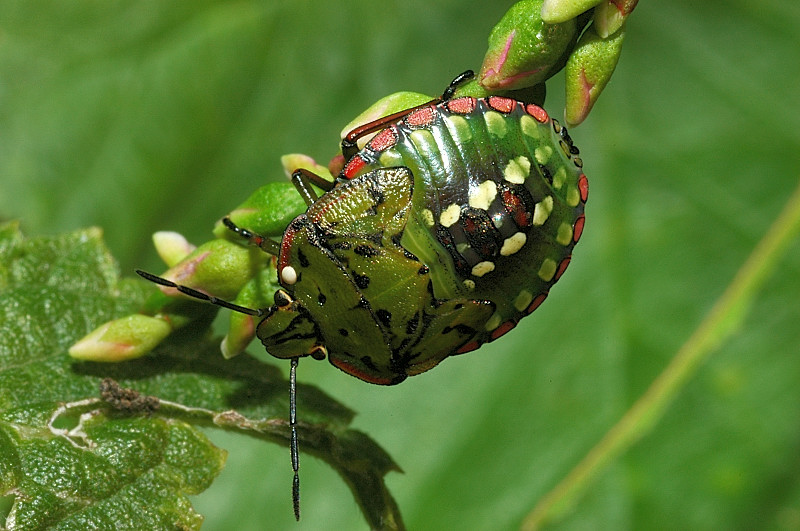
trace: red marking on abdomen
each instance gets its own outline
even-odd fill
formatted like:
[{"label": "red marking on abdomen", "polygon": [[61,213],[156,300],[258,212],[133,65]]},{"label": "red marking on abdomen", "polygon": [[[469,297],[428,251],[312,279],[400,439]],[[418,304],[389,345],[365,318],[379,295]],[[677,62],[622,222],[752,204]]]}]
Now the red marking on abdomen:
[{"label": "red marking on abdomen", "polygon": [[490,96],[487,100],[488,105],[493,109],[506,114],[511,112],[514,108],[516,104],[516,100],[508,98],[497,96]]},{"label": "red marking on abdomen", "polygon": [[368,144],[369,148],[377,152],[381,152],[392,147],[397,143],[398,137],[396,132],[392,126],[390,126],[378,133]]},{"label": "red marking on abdomen", "polygon": [[446,102],[446,108],[451,112],[458,114],[468,114],[474,111],[478,101],[472,97],[460,97]]},{"label": "red marking on abdomen", "polygon": [[376,376],[370,373],[368,373],[360,369],[341,358],[329,357],[331,363],[338,368],[346,373],[369,383],[381,385],[390,385],[394,383],[394,379],[385,377]]},{"label": "red marking on abdomen", "polygon": [[588,198],[588,179],[585,174],[581,174],[578,181],[578,187],[580,194],[581,200],[585,203]]},{"label": "red marking on abdomen", "polygon": [[533,104],[528,104],[526,107],[526,112],[535,119],[541,123],[546,123],[549,119],[547,112],[542,108],[537,105]]},{"label": "red marking on abdomen", "polygon": [[568,256],[562,260],[559,265],[554,277],[554,282],[560,279],[563,274],[567,268],[571,260],[571,256]]},{"label": "red marking on abdomen", "polygon": [[525,312],[527,316],[534,311],[543,303],[549,293],[547,291],[536,296],[528,307]]},{"label": "red marking on abdomen", "polygon": [[502,194],[502,199],[507,213],[511,216],[515,223],[520,228],[526,228],[530,226],[532,218],[532,214],[526,210],[525,206],[521,198],[509,190],[505,190]]},{"label": "red marking on abdomen", "polygon": [[573,233],[573,238],[574,244],[578,242],[582,234],[585,222],[585,217],[582,213],[576,220],[574,224]]},{"label": "red marking on abdomen", "polygon": [[428,106],[416,110],[409,114],[404,120],[407,125],[412,128],[418,128],[428,126],[432,124],[436,116],[437,111],[434,106]]},{"label": "red marking on abdomen", "polygon": [[473,340],[465,344],[454,352],[457,354],[461,354],[473,351],[478,349],[482,344],[477,341]]},{"label": "red marking on abdomen", "polygon": [[491,332],[490,337],[492,338],[489,340],[493,341],[505,334],[514,328],[517,324],[517,321],[510,320],[503,323],[497,328]]}]

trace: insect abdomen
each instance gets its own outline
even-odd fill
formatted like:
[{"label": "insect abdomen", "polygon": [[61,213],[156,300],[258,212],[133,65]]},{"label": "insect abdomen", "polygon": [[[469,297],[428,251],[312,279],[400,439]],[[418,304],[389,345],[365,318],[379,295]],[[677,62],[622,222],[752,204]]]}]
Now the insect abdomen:
[{"label": "insect abdomen", "polygon": [[546,297],[551,285],[558,280],[569,262],[572,249],[583,229],[583,209],[588,193],[588,183],[581,169],[582,163],[567,131],[537,106],[502,97],[476,98],[464,97],[417,109],[405,118],[381,131],[346,166],[342,174],[349,179],[378,167],[407,166],[414,174],[413,212],[401,244],[430,267],[436,298],[466,297],[494,302],[497,308],[475,340],[460,350],[466,352],[509,331],[520,318],[532,312]]}]

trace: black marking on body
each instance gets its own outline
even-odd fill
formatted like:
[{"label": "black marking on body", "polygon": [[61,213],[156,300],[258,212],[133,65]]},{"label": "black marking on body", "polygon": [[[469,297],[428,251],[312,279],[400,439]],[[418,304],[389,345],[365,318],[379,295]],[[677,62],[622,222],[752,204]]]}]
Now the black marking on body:
[{"label": "black marking on body", "polygon": [[352,243],[346,240],[337,240],[331,244],[331,248],[334,250],[342,250],[346,251],[351,249],[352,247]]},{"label": "black marking on body", "polygon": [[390,328],[392,315],[388,310],[384,309],[379,309],[375,312],[378,319],[385,327]]},{"label": "black marking on body", "polygon": [[372,243],[377,247],[383,247],[383,240],[384,234],[383,230],[379,231],[379,232],[360,235],[364,239]]},{"label": "black marking on body", "polygon": [[373,202],[376,207],[382,205],[385,201],[385,197],[382,189],[380,185],[376,181],[372,180],[371,184],[368,188],[368,192]]},{"label": "black marking on body", "polygon": [[364,244],[360,244],[353,248],[353,252],[358,255],[367,258],[371,258],[379,256],[381,253],[381,251],[369,245]]},{"label": "black marking on body", "polygon": [[419,258],[409,251],[401,244],[401,239],[403,234],[402,232],[392,236],[392,243],[396,246],[402,250],[403,254],[406,259],[419,262]]},{"label": "black marking on body", "polygon": [[466,207],[462,209],[459,223],[464,230],[467,240],[474,251],[484,260],[490,260],[494,258],[498,255],[502,241],[501,235],[492,222],[485,210],[471,207]]},{"label": "black marking on body", "polygon": [[471,267],[461,254],[457,250],[453,237],[449,230],[438,222],[435,226],[436,236],[439,242],[449,253],[453,261],[457,273],[462,277],[468,277],[471,272]]},{"label": "black marking on body", "polygon": [[293,300],[282,290],[277,290],[274,295],[274,300],[275,306],[281,308],[286,306],[290,304]]},{"label": "black marking on body", "polygon": [[406,322],[406,334],[410,336],[415,334],[420,321],[420,314],[418,313]]},{"label": "black marking on body", "polygon": [[362,290],[367,289],[370,283],[370,279],[368,275],[361,275],[355,272],[356,271],[351,271],[352,277],[357,287]]},{"label": "black marking on body", "polygon": [[541,174],[542,176],[548,184],[548,185],[552,187],[553,183],[553,178],[551,173],[547,167],[541,164],[538,165]]},{"label": "black marking on body", "polygon": [[302,249],[298,248],[297,251],[298,255],[298,259],[300,266],[305,268],[309,266],[311,264],[310,263],[306,255],[304,254]]},{"label": "black marking on body", "polygon": [[325,295],[320,291],[318,295],[318,302],[320,306],[322,306],[326,303],[327,299]]},{"label": "black marking on body", "polygon": [[346,329],[342,328],[341,327],[338,331],[340,335],[341,335],[344,337],[348,337],[349,333]]},{"label": "black marking on body", "polygon": [[424,275],[428,274],[430,270],[428,266],[426,265],[422,265],[418,270],[417,274],[420,275]]},{"label": "black marking on body", "polygon": [[526,233],[530,231],[532,227],[533,213],[535,209],[536,202],[529,190],[523,185],[511,185],[507,186],[504,184],[497,196],[503,197],[507,193],[514,197],[522,206],[521,212],[516,204],[504,201],[504,205],[507,215],[517,227],[520,230]]},{"label": "black marking on body", "polygon": [[[289,341],[301,340],[314,338],[319,339],[320,337],[320,333],[315,322],[311,321],[313,323],[314,331],[310,333],[291,333],[303,322],[311,320],[307,310],[301,307],[299,310],[299,315],[293,318],[287,326],[277,334],[270,336],[270,339],[277,345],[285,343]],[[262,341],[263,344],[263,338],[259,337]]]},{"label": "black marking on body", "polygon": [[458,324],[453,327],[447,326],[442,330],[442,334],[445,335],[450,333],[454,330],[458,332],[461,335],[473,335],[477,332],[476,329],[464,324]]},{"label": "black marking on body", "polygon": [[369,356],[362,356],[360,359],[362,363],[366,366],[371,370],[375,372],[379,372],[377,367]]}]

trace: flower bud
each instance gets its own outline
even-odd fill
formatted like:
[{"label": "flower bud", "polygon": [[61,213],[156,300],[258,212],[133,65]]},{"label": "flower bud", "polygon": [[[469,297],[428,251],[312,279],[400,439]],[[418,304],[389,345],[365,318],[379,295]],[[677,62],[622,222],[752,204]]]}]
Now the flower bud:
[{"label": "flower bud", "polygon": [[325,166],[316,163],[315,159],[303,154],[287,154],[280,157],[285,174],[289,179],[295,171],[299,169],[305,169],[333,183],[333,177]]},{"label": "flower bud", "polygon": [[229,359],[240,354],[244,351],[256,335],[256,329],[260,318],[253,316],[236,312],[231,312],[229,319],[229,330],[223,339],[220,345],[220,349],[222,354],[225,359]]},{"label": "flower bud", "polygon": [[618,61],[624,36],[624,27],[606,39],[602,39],[596,32],[593,24],[583,34],[568,61],[565,69],[566,89],[566,105],[565,118],[568,126],[573,126],[580,123],[585,119],[612,75]]},{"label": "flower bud", "polygon": [[[284,231],[292,219],[306,210],[307,206],[293,185],[287,182],[274,182],[261,187],[239,206],[228,214],[231,221],[240,227],[262,236],[274,238],[278,241],[282,236]],[[242,242],[242,238],[234,234],[220,221],[215,226],[213,232],[216,237]]]},{"label": "flower bud", "polygon": [[[224,239],[214,239],[200,246],[186,258],[170,269],[162,276],[176,283],[228,300],[233,298],[252,277],[254,271],[263,267],[269,256],[259,249],[240,245]],[[179,292],[174,288],[158,286],[168,296],[177,296]]]},{"label": "flower bud", "polygon": [[593,22],[599,36],[604,39],[607,38],[621,28],[628,16],[635,8],[639,0],[606,0],[598,6],[593,15]]},{"label": "flower bud", "polygon": [[558,23],[573,19],[579,15],[600,4],[607,0],[544,0],[541,10],[541,16],[544,21],[550,24]]},{"label": "flower bud", "polygon": [[120,362],[137,358],[147,354],[172,332],[172,326],[164,319],[137,314],[133,314],[122,318],[105,323],[74,344],[69,350],[69,355],[74,358],[88,361],[103,362]]},{"label": "flower bud", "polygon": [[542,0],[523,0],[511,7],[492,31],[489,38],[489,48],[483,61],[479,77],[482,86],[492,91],[518,89],[532,86],[544,81],[560,69],[563,64],[563,57],[568,53],[576,32],[576,20],[569,18],[560,23],[546,23],[542,18]]},{"label": "flower bud", "polygon": [[[274,264],[271,260],[263,270],[242,288],[234,302],[241,306],[256,309],[268,308],[273,303],[275,291],[280,288]],[[239,354],[245,349],[255,336],[257,326],[263,317],[253,316],[236,312],[229,312],[229,330],[221,344],[221,352],[226,359],[230,358]]]},{"label": "flower bud", "polygon": [[168,267],[174,266],[196,249],[196,246],[188,242],[184,236],[176,232],[168,231],[159,231],[152,235],[153,242],[158,254]]}]

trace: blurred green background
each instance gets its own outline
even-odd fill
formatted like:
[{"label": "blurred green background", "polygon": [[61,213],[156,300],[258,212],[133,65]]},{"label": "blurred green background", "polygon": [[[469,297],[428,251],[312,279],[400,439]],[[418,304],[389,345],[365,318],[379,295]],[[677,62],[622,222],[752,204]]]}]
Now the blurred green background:
[{"label": "blurred green background", "polygon": [[[359,412],[355,425],[384,446],[406,472],[387,479],[410,529],[515,529],[528,510],[582,457],[656,377],[713,304],[778,212],[800,178],[800,4],[793,1],[643,1],[632,16],[618,71],[585,124],[570,132],[582,153],[590,183],[586,228],[569,270],[541,309],[501,340],[391,389],[367,385],[323,363],[301,363],[299,379],[320,387]],[[457,72],[480,65],[489,32],[511,3],[412,0],[385,3],[276,0],[227,2],[93,1],[36,2],[5,0],[0,5],[0,219],[20,219],[27,234],[52,234],[92,225],[101,226],[125,276],[135,267],[162,271],[149,239],[153,230],[177,230],[196,243],[208,240],[213,223],[263,182],[283,179],[278,156],[302,151],[325,163],[335,152],[340,128],[375,100],[399,89],[438,94]],[[742,529],[761,528],[800,529],[800,245],[794,243],[739,330],[694,377],[654,431],[602,475],[561,526],[568,529]],[[365,525],[347,488],[321,461],[302,456],[303,520],[296,525],[291,516],[289,459],[287,449],[219,432],[209,432],[215,442],[230,451],[228,465],[211,489],[194,500],[207,519],[204,529],[361,529]],[[558,118],[564,105],[560,80],[550,82],[547,108]]]}]

